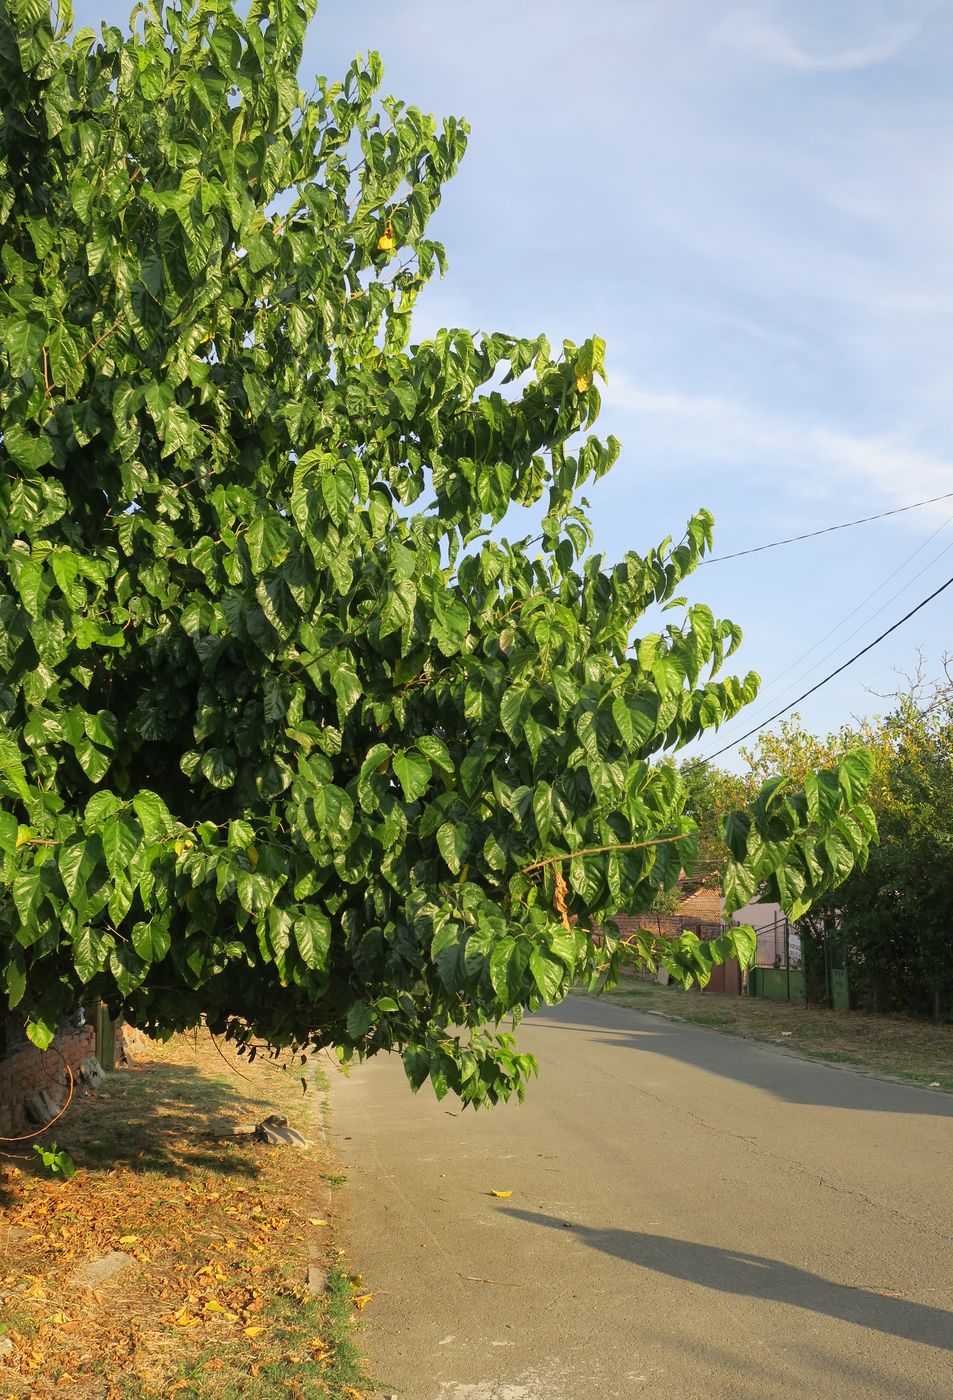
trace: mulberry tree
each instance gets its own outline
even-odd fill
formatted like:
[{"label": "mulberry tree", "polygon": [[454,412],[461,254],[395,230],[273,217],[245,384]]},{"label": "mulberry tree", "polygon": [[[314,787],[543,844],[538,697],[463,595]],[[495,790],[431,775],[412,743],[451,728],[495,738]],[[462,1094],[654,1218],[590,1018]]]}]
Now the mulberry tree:
[{"label": "mulberry tree", "polygon": [[[752,934],[619,947],[610,917],[644,909],[692,863],[698,841],[676,767],[661,757],[736,714],[755,694],[758,679],[718,675],[740,631],[676,596],[712,540],[712,517],[695,513],[680,540],[609,565],[596,553],[578,492],[612,467],[619,444],[593,436],[605,348],[451,329],[417,345],[409,339],[414,299],[445,258],[426,226],[466,148],[466,126],[378,96],[382,66],[375,55],[305,93],[298,75],[311,0],[254,0],[244,17],[226,0],[137,5],[129,29],[79,30],[42,0],[0,0],[0,501],[0,975],[9,1003],[41,1046],[76,1004],[96,998],[158,1033],[206,1022],[246,1048],[335,1046],[342,1057],[400,1048],[411,1080],[480,1104],[520,1092],[533,1065],[499,1021],[561,998],[575,980],[614,976],[624,955],[704,981],[714,960],[750,951]],[[863,861],[872,830],[861,754],[797,791],[782,781],[723,826],[729,910],[762,888],[800,909]],[[641,615],[654,603],[677,608],[662,632],[635,637]]]}]

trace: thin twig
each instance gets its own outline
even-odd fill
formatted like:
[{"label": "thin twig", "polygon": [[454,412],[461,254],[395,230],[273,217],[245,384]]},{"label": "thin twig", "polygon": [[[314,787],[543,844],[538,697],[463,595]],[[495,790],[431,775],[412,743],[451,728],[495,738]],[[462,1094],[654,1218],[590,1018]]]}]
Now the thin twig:
[{"label": "thin twig", "polygon": [[80,364],[110,335],[122,324],[121,320],[118,320],[99,336],[97,340],[93,342],[80,358]]},{"label": "thin twig", "polygon": [[546,866],[590,855],[620,851],[640,849],[688,839],[698,835],[697,830],[678,835],[631,843],[623,843],[582,849],[569,853],[549,857],[522,868],[522,873],[529,873]]},{"label": "thin twig", "polygon": [[225,1064],[239,1077],[250,1083],[255,1082],[248,1076],[239,1071],[235,1065],[227,1059],[217,1042],[216,1037],[209,1030],[209,1035],[213,1045]]}]

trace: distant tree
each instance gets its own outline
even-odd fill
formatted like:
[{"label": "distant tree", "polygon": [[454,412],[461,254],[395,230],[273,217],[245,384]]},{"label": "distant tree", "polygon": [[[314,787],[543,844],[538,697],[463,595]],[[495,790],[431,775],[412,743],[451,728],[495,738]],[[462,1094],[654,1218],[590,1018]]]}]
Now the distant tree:
[{"label": "distant tree", "polygon": [[824,739],[807,733],[796,715],[776,732],[760,735],[756,748],[746,755],[752,785],[779,773],[798,779],[819,763],[831,763],[861,741],[874,764],[868,796],[881,836],[865,868],[856,868],[836,891],[817,901],[801,923],[802,938],[816,968],[822,965],[825,941],[838,964],[848,967],[853,992],[862,1006],[881,1011],[908,1011],[937,1018],[953,1013],[953,965],[950,958],[950,937],[953,926],[953,689],[947,676],[930,685],[920,673],[891,698],[894,706],[886,718],[867,720]]},{"label": "distant tree", "polygon": [[696,824],[698,832],[698,855],[692,867],[692,888],[719,888],[725,863],[723,824],[724,818],[756,796],[758,788],[744,777],[720,768],[711,763],[685,759],[678,767],[686,790],[685,812]]},{"label": "distant tree", "polygon": [[[409,319],[418,293],[445,258],[426,225],[465,149],[467,127],[376,96],[382,73],[376,54],[306,95],[297,77],[311,0],[254,0],[244,17],[226,0],[136,7],[133,33],[54,26],[43,0],[0,0],[0,426],[3,460],[0,536],[0,978],[39,1045],[78,1002],[95,997],[159,1033],[206,1021],[244,1046],[334,1046],[342,1057],[400,1047],[410,1080],[479,1104],[520,1092],[533,1064],[497,1026],[504,1015],[559,1000],[576,978],[614,977],[624,956],[659,957],[684,978],[708,976],[713,959],[750,951],[753,935],[740,930],[715,943],[597,947],[590,931],[620,909],[643,911],[698,853],[683,780],[670,764],[651,761],[732,717],[756,694],[757,677],[714,679],[741,639],[737,626],[675,599],[713,537],[709,513],[693,515],[682,540],[605,566],[576,496],[613,465],[619,443],[584,435],[597,416],[605,346],[595,338],[553,354],[545,340],[451,330],[412,346]],[[776,782],[725,823],[728,909],[764,886],[799,910],[865,859],[872,827],[862,799],[869,764],[857,753],[804,788]],[[505,514],[542,503],[539,539],[498,537]],[[633,626],[653,603],[681,607],[678,622],[632,643]]]}]

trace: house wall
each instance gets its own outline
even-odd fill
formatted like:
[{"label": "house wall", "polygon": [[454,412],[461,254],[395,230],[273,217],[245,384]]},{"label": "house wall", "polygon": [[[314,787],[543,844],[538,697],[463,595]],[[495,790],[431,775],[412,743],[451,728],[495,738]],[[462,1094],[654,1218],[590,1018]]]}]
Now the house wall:
[{"label": "house wall", "polygon": [[[784,963],[785,943],[784,929],[785,915],[779,904],[770,902],[761,903],[753,902],[738,910],[731,918],[734,924],[749,924],[756,930],[758,937],[757,966],[772,968],[778,956]],[[798,969],[801,965],[801,942],[795,926],[792,922],[789,927],[788,946],[791,966]]]}]

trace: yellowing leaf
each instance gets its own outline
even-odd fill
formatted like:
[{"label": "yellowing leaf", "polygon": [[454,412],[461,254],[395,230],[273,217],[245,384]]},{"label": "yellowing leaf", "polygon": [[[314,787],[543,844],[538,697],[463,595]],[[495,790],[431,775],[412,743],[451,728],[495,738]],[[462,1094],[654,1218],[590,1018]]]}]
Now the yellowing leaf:
[{"label": "yellowing leaf", "polygon": [[253,1339],[262,1335],[267,1330],[265,1326],[256,1325],[254,1326],[246,1326],[243,1330],[246,1337]]},{"label": "yellowing leaf", "polygon": [[511,1197],[513,1193],[512,1190],[498,1190],[492,1189],[489,1193],[492,1197],[499,1198],[507,1198]]},{"label": "yellowing leaf", "polygon": [[124,1246],[135,1243],[139,1237],[137,1234],[128,1234],[120,1237],[119,1240],[119,1244]]},{"label": "yellowing leaf", "polygon": [[371,1299],[375,1296],[373,1292],[365,1292],[354,1296],[353,1301],[354,1305],[359,1309],[363,1309]]},{"label": "yellowing leaf", "polygon": [[390,251],[394,246],[394,238],[386,233],[378,239],[377,247],[379,251]]},{"label": "yellowing leaf", "polygon": [[576,386],[577,392],[581,394],[587,391],[589,385],[589,381],[587,377],[579,374],[576,379]]},{"label": "yellowing leaf", "polygon": [[186,1309],[182,1309],[174,1318],[174,1325],[178,1327],[190,1327],[199,1325],[199,1319],[191,1316]]},{"label": "yellowing leaf", "polygon": [[204,1311],[219,1314],[234,1320],[236,1315],[213,1298],[204,1303]]}]

